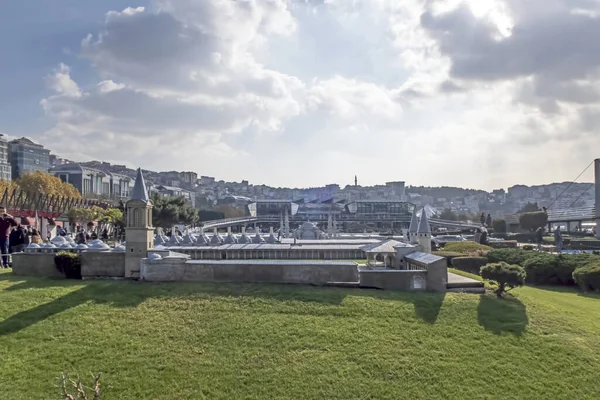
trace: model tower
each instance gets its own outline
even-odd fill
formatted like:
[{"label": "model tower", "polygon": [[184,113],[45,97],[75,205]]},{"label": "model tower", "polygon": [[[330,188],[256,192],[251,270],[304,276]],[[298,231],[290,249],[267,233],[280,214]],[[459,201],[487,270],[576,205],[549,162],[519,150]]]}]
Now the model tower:
[{"label": "model tower", "polygon": [[128,278],[138,279],[140,275],[141,260],[147,257],[148,250],[153,247],[152,206],[141,170],[139,167],[131,198],[126,204],[127,215],[126,236],[125,277]]}]

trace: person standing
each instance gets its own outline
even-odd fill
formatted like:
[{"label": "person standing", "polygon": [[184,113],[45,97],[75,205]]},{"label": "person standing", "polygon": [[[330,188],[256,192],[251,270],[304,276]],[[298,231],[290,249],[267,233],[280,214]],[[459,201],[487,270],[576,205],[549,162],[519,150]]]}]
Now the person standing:
[{"label": "person standing", "polygon": [[10,253],[17,253],[22,252],[28,243],[28,239],[27,232],[19,223],[15,229],[13,229],[9,236]]},{"label": "person standing", "polygon": [[562,252],[563,244],[563,239],[560,227],[559,225],[555,230],[554,235],[555,244],[557,249],[557,252],[560,253]]},{"label": "person standing", "polygon": [[489,228],[491,228],[492,224],[492,218],[490,213],[488,213],[486,219],[486,226]]},{"label": "person standing", "polygon": [[2,268],[10,268],[9,243],[9,239],[12,229],[18,225],[12,216],[8,214],[6,209],[4,206],[0,206],[0,242],[1,264]]},{"label": "person standing", "polygon": [[538,251],[541,251],[542,249],[543,235],[544,228],[543,227],[539,227],[536,231],[536,238]]},{"label": "person standing", "polygon": [[485,218],[485,213],[482,212],[480,218],[480,222],[483,227],[485,224],[486,216]]}]

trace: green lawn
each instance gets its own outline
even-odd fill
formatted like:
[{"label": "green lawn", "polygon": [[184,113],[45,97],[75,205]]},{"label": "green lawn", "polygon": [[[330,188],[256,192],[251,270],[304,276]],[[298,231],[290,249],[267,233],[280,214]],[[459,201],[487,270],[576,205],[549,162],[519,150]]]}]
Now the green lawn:
[{"label": "green lawn", "polygon": [[0,399],[59,399],[56,378],[62,370],[85,375],[100,371],[112,388],[104,399],[509,399],[600,399],[600,296],[584,296],[565,289],[522,288],[514,291],[517,299],[500,301],[493,297],[464,294],[403,293],[367,290],[277,285],[156,284],[121,281],[65,281],[15,277],[2,270],[0,280]]}]

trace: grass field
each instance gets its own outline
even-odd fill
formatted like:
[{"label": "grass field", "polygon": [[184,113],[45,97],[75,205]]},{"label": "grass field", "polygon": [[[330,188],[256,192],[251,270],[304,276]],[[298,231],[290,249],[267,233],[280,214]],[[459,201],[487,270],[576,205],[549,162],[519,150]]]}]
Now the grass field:
[{"label": "grass field", "polygon": [[61,371],[86,375],[102,371],[106,383],[112,386],[104,399],[546,399],[600,399],[600,296],[582,295],[566,289],[522,288],[514,291],[515,300],[498,300],[489,295],[410,293],[298,286],[255,285],[159,284],[119,281],[70,281],[15,277],[2,270],[0,280],[0,399],[59,399],[56,379]]}]

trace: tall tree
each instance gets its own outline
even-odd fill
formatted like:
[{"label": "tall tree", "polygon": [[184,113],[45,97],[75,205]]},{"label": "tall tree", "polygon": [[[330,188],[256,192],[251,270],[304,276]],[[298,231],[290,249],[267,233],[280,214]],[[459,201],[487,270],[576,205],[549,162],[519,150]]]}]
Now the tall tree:
[{"label": "tall tree", "polygon": [[198,220],[198,213],[196,209],[190,206],[186,198],[182,196],[178,197],[163,197],[154,195],[152,198],[153,206],[152,220],[153,218],[153,225],[157,227],[170,228],[179,223],[188,225],[196,223]]},{"label": "tall tree", "polygon": [[537,202],[529,202],[523,206],[519,212],[520,213],[525,213],[541,211],[539,207]]},{"label": "tall tree", "polygon": [[548,218],[548,214],[542,211],[532,212],[524,213],[519,216],[519,223],[522,229],[528,230],[534,232],[538,227],[543,227],[547,224]]},{"label": "tall tree", "polygon": [[14,182],[27,193],[38,193],[53,196],[59,196],[67,198],[81,198],[81,195],[77,189],[71,184],[63,182],[60,178],[41,171],[36,171],[36,172],[25,174]]}]

